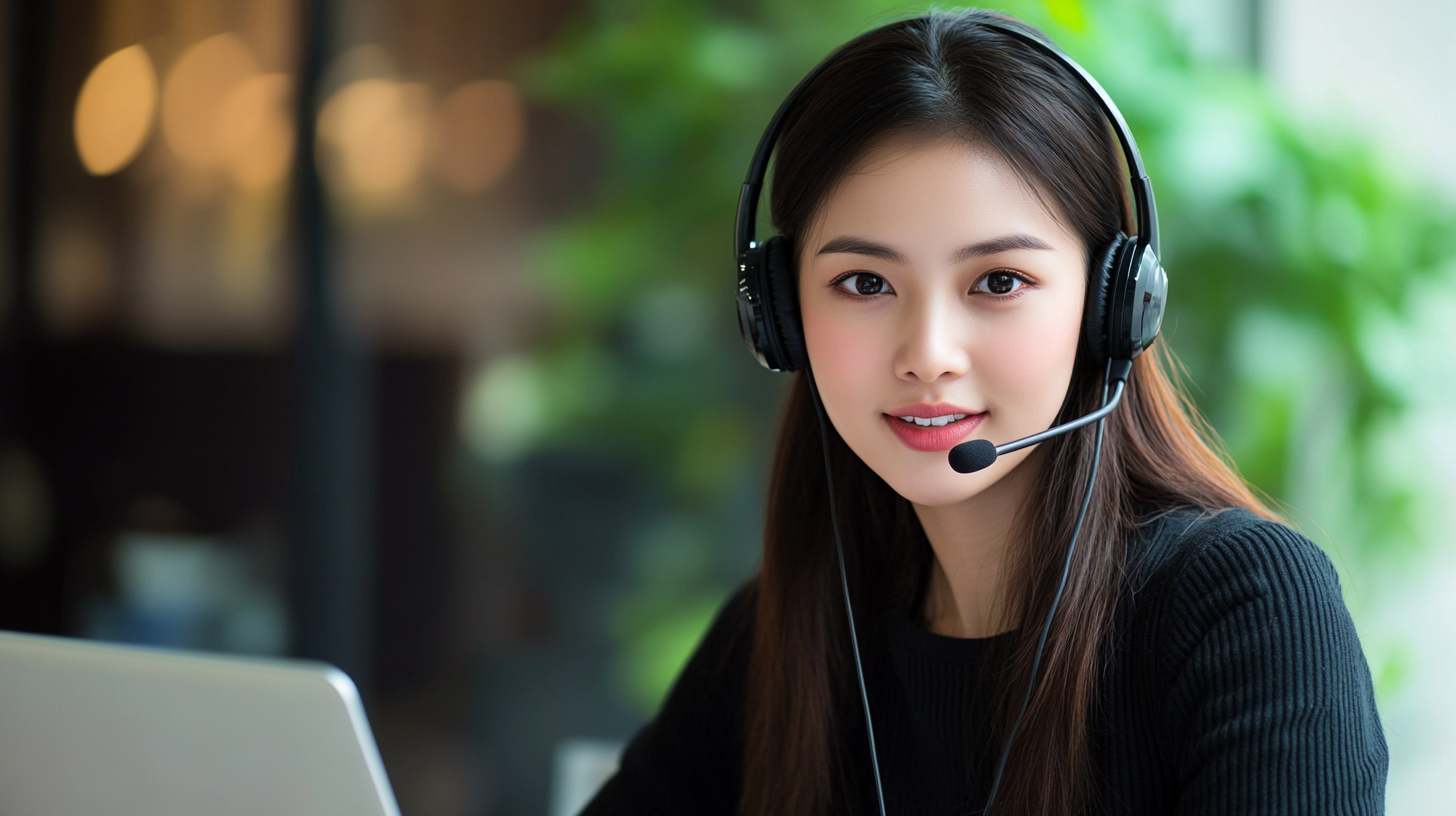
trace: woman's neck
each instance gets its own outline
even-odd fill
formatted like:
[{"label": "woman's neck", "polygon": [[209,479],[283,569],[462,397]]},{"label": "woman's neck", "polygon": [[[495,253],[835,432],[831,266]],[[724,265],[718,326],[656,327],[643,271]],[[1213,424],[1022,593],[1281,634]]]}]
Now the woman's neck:
[{"label": "woman's neck", "polygon": [[927,628],[934,633],[958,638],[980,638],[999,634],[1015,627],[1019,622],[1008,617],[1006,590],[1016,516],[1024,502],[1041,458],[1034,453],[980,494],[960,504],[936,507],[915,505],[915,510],[935,555],[922,613]]}]

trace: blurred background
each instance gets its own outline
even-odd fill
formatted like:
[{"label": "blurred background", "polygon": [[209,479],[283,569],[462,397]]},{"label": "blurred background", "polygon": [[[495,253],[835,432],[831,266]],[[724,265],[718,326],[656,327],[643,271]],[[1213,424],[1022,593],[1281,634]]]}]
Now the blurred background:
[{"label": "blurred background", "polygon": [[[786,379],[763,372],[741,349],[731,303],[730,222],[746,161],[766,119],[798,76],[844,38],[924,6],[871,0],[0,0],[0,628],[199,649],[329,659],[357,678],[405,816],[569,815],[662,696],[721,601],[755,569],[767,453]],[[1188,386],[1247,476],[1335,559],[1374,675],[1392,756],[1389,813],[1456,812],[1456,701],[1446,691],[1456,667],[1456,511],[1456,152],[1448,147],[1456,122],[1456,6],[1446,0],[1304,0],[1006,0],[998,5],[1044,28],[1106,84],[1135,129],[1157,189],[1173,297],[1164,335],[1186,365]]]}]

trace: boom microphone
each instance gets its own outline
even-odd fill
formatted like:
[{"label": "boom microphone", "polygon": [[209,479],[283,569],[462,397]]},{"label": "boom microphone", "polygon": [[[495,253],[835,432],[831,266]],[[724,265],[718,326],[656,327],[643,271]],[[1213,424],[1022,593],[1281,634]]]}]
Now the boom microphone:
[{"label": "boom microphone", "polygon": [[993,464],[999,456],[1031,446],[1098,421],[1109,415],[1118,405],[1125,389],[1125,382],[1131,368],[1131,361],[1113,361],[1111,375],[1117,385],[1111,398],[1097,410],[1062,425],[1058,425],[1039,433],[997,446],[985,439],[975,439],[954,446],[949,453],[949,463],[955,471],[965,474],[981,471]]}]

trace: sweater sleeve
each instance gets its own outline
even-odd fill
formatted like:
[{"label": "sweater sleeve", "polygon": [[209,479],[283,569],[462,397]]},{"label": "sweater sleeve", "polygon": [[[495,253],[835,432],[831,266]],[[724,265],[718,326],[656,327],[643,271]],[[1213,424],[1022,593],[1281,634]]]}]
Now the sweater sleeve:
[{"label": "sweater sleeve", "polygon": [[1388,752],[1378,717],[1370,674],[1329,559],[1311,542],[1283,526],[1242,514],[1243,522],[1208,521],[1212,534],[1203,536],[1183,561],[1160,629],[1169,647],[1163,673],[1169,692],[1166,711],[1182,746],[1178,767],[1180,794],[1175,812],[1180,816],[1291,815],[1350,816],[1382,813]]},{"label": "sweater sleeve", "polygon": [[639,731],[625,748],[619,768],[584,810],[581,816],[731,816],[736,813],[741,783],[744,697],[755,594],[751,583],[728,600],[674,684],[656,717]]}]

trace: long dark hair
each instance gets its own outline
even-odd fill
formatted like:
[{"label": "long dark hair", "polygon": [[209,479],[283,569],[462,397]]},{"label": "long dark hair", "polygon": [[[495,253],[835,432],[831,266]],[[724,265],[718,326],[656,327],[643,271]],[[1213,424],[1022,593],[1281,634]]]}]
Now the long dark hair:
[{"label": "long dark hair", "polygon": [[[994,150],[1069,224],[1092,254],[1122,229],[1132,231],[1124,172],[1104,115],[1088,92],[1053,57],[979,23],[988,11],[923,15],[874,30],[855,39],[804,92],[778,143],[771,199],[774,226],[795,247],[835,184],[876,141],[896,134],[953,135]],[[1036,690],[1007,764],[997,814],[1071,814],[1097,808],[1090,735],[1104,646],[1122,587],[1124,545],[1141,518],[1172,507],[1243,508],[1274,518],[1226,462],[1169,372],[1171,361],[1160,341],[1135,360],[1124,401],[1107,420],[1101,467],[1062,602],[1050,631]],[[866,781],[853,772],[864,760],[844,752],[863,732],[835,559],[820,431],[802,374],[785,405],[771,477],[750,664],[742,816],[844,813]],[[865,641],[873,640],[888,611],[917,603],[934,556],[911,505],[868,468],[830,427],[829,448],[851,583]],[[1035,484],[1018,515],[1007,590],[1012,621],[1041,621],[1049,609],[1094,452],[1091,427],[1045,442],[1025,464],[1037,467]],[[976,767],[996,757],[1027,685],[1040,627],[1023,625],[990,656],[998,706],[997,733],[986,735]],[[1091,411],[1099,402],[1102,371],[1081,348],[1061,414],[1064,419]]]}]

